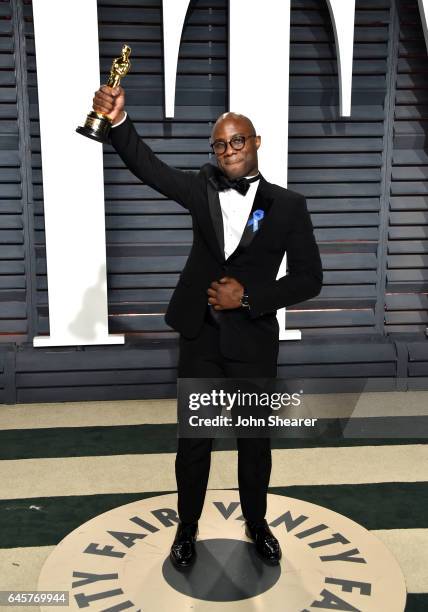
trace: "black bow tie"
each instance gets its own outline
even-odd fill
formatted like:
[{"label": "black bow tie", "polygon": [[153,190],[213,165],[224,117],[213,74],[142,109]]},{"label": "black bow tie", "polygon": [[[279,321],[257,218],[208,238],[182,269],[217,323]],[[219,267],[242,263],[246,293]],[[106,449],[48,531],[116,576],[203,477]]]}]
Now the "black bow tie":
[{"label": "black bow tie", "polygon": [[218,191],[224,191],[228,189],[234,189],[242,195],[246,195],[249,189],[251,183],[260,180],[260,174],[257,175],[248,179],[244,177],[236,179],[230,179],[224,174],[219,172],[214,180],[215,186]]}]

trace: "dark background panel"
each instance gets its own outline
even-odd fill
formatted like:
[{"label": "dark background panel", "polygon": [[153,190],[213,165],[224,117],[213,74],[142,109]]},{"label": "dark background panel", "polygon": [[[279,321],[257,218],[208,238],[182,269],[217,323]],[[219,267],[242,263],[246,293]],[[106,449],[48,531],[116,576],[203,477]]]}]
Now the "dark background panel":
[{"label": "dark background panel", "polygon": [[403,0],[398,5],[399,32],[398,39],[397,65],[395,77],[395,103],[393,121],[393,157],[391,169],[387,243],[385,321],[385,332],[424,332],[428,323],[426,300],[428,288],[428,260],[427,256],[428,218],[428,197],[427,122],[428,118],[426,100],[427,87],[426,48],[417,3]]}]

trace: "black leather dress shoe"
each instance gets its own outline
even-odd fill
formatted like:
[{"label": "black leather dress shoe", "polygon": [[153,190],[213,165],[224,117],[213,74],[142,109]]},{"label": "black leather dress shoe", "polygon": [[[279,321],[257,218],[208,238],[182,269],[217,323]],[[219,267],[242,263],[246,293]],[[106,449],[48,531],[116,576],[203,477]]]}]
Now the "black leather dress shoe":
[{"label": "black leather dress shoe", "polygon": [[246,525],[245,532],[248,537],[255,542],[257,552],[263,560],[272,565],[278,565],[282,555],[280,546],[278,541],[272,533],[266,521],[259,523],[252,523],[247,520]]},{"label": "black leather dress shoe", "polygon": [[186,523],[188,524],[179,523],[177,529],[174,541],[171,547],[170,556],[171,561],[176,568],[181,569],[185,569],[189,567],[194,563],[196,556],[195,547],[195,543],[198,531],[198,523]]}]

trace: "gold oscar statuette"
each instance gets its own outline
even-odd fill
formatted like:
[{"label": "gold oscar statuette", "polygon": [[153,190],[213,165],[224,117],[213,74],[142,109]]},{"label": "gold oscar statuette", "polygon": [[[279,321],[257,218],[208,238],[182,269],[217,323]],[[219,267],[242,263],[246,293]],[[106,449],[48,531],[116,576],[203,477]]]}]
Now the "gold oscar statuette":
[{"label": "gold oscar statuette", "polygon": [[[109,134],[112,123],[110,119],[103,113],[91,111],[87,116],[84,126],[80,126],[75,130],[84,136],[102,143],[109,143]],[[107,85],[112,88],[119,86],[122,78],[129,72],[131,65],[129,58],[132,49],[128,45],[124,44],[122,49],[121,56],[113,60]]]}]

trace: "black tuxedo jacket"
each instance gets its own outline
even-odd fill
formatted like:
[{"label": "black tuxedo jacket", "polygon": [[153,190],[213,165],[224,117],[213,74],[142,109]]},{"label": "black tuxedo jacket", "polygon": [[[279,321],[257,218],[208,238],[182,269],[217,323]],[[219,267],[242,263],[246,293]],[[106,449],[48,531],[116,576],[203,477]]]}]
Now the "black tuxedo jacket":
[{"label": "black tuxedo jacket", "polygon": [[[170,167],[157,158],[152,151],[138,135],[130,118],[111,130],[111,142],[128,168],[145,183],[186,208],[192,216],[194,237],[192,248],[168,307],[165,321],[186,338],[193,338],[200,332],[207,310],[207,289],[213,281],[225,276],[234,277],[244,286],[249,297],[250,308],[219,311],[222,353],[228,358],[247,361],[261,361],[278,353],[278,327],[275,314],[277,309],[298,303],[319,294],[322,283],[322,271],[319,253],[304,196],[270,183],[261,177],[248,223],[237,248],[229,258],[225,260],[222,216],[218,192],[214,187],[217,169],[211,164],[204,165],[198,173],[185,172]],[[285,251],[287,255],[288,274],[277,280],[276,276]],[[255,227],[251,220],[254,211],[263,211],[263,217]]]}]

